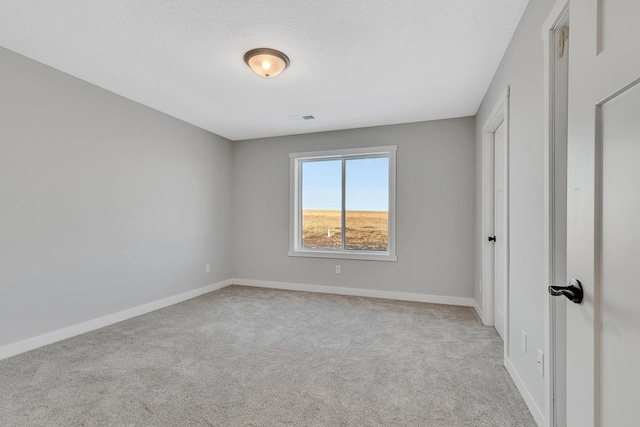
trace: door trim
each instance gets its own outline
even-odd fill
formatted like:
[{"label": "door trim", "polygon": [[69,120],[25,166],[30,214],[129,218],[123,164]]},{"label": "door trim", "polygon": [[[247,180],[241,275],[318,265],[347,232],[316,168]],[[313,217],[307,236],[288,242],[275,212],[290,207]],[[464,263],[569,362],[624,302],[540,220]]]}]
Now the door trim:
[{"label": "door trim", "polygon": [[503,122],[505,127],[506,167],[507,171],[506,182],[506,208],[507,212],[506,219],[506,264],[507,274],[505,286],[505,295],[504,356],[503,364],[505,365],[508,358],[509,340],[509,185],[510,181],[509,162],[510,131],[509,124],[509,108],[510,88],[508,85],[497,102],[488,118],[483,126],[481,183],[482,191],[482,208],[481,212],[482,238],[481,264],[482,268],[482,323],[490,327],[494,325],[494,249],[493,244],[487,241],[488,236],[494,235],[494,202],[493,198],[494,180],[494,133]]},{"label": "door trim", "polygon": [[555,189],[556,181],[554,168],[555,162],[555,135],[554,131],[555,113],[554,65],[555,59],[554,33],[562,20],[569,10],[570,0],[558,0],[552,9],[542,28],[544,71],[544,133],[545,137],[544,150],[544,226],[544,276],[546,283],[543,283],[545,295],[544,309],[545,333],[545,362],[546,366],[544,380],[545,393],[544,412],[544,425],[548,427],[554,427],[555,423],[555,378],[556,374],[555,357],[555,342],[556,338],[555,321],[555,312],[551,298],[547,293],[546,287],[555,280],[555,248],[554,244],[556,236],[554,223],[555,217]]}]

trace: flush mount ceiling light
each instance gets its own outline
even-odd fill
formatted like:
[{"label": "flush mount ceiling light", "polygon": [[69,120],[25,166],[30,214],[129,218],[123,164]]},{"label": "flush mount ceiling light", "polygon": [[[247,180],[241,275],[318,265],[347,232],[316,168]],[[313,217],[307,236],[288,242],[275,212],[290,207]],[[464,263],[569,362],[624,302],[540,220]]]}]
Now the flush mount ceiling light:
[{"label": "flush mount ceiling light", "polygon": [[248,51],[244,56],[244,60],[251,69],[257,74],[263,77],[268,78],[274,77],[278,75],[288,67],[290,63],[289,59],[283,52],[268,48],[259,48]]}]

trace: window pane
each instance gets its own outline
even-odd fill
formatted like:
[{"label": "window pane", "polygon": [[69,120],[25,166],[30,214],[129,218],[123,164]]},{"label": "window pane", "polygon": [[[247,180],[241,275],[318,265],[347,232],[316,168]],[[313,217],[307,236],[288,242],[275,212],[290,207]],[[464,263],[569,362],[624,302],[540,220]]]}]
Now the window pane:
[{"label": "window pane", "polygon": [[341,160],[328,160],[326,161],[310,161],[302,163],[302,247],[306,249],[341,249],[341,209],[342,199],[341,195],[342,185],[341,181],[342,167]]},{"label": "window pane", "polygon": [[357,159],[346,160],[345,192],[346,204],[345,249],[353,250],[382,251],[388,250],[388,222],[389,200],[389,157],[381,158]]}]

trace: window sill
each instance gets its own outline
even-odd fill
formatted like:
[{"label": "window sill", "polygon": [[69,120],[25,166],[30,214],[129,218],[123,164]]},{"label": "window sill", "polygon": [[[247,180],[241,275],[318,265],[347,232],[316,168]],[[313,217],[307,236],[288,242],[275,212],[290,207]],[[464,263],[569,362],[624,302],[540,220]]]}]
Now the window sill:
[{"label": "window sill", "polygon": [[299,250],[297,251],[289,251],[288,255],[291,257],[300,257],[321,258],[344,259],[393,262],[397,262],[397,256],[384,253],[371,253],[373,252],[364,253],[331,252],[327,251],[305,251]]}]

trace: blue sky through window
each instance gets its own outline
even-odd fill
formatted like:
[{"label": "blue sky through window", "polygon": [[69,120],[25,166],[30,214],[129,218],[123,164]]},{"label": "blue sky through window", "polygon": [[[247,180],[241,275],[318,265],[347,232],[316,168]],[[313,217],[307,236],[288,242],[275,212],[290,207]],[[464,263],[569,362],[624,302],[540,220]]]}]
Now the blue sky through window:
[{"label": "blue sky through window", "polygon": [[[364,159],[346,159],[346,211],[388,211],[389,185],[389,158],[366,158]],[[307,210],[341,210],[341,160],[335,160],[320,161],[304,162],[302,169],[302,209]]]}]

